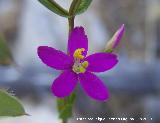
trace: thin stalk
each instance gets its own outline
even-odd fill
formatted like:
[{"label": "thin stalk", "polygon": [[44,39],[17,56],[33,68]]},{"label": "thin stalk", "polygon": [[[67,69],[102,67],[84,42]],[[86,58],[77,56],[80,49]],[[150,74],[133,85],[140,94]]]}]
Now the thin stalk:
[{"label": "thin stalk", "polygon": [[68,18],[69,30],[69,35],[74,28],[74,21],[75,17],[70,17],[72,18]]},{"label": "thin stalk", "polygon": [[68,18],[69,28],[69,35],[70,33],[74,28],[74,24],[75,14],[77,10],[77,9],[79,6],[81,2],[81,0],[73,0],[72,4],[71,5],[69,10],[69,14],[70,18]]}]

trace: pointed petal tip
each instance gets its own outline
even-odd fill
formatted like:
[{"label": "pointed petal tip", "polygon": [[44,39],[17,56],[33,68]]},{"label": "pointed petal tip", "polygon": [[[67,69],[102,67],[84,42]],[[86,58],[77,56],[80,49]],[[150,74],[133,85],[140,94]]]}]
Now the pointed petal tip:
[{"label": "pointed petal tip", "polygon": [[124,32],[125,28],[125,24],[123,24],[121,25],[119,30],[121,31],[119,32]]},{"label": "pointed petal tip", "polygon": [[125,28],[125,24],[122,24],[121,27],[124,28]]},{"label": "pointed petal tip", "polygon": [[118,30],[117,33],[118,31],[117,36],[117,37],[121,37],[119,38],[121,39],[125,31],[125,24],[122,24]]}]

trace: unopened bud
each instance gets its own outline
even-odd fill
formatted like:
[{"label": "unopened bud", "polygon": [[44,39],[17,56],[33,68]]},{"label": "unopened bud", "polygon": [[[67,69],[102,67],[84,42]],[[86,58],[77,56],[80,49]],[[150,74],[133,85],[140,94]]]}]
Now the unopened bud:
[{"label": "unopened bud", "polygon": [[105,48],[106,53],[107,52],[111,52],[116,48],[123,36],[125,29],[125,25],[124,24],[122,25],[121,26],[116,32],[113,36],[108,42]]}]

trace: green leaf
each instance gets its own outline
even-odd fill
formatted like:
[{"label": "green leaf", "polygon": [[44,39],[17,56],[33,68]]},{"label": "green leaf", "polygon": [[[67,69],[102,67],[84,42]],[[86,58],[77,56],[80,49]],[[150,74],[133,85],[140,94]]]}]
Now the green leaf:
[{"label": "green leaf", "polygon": [[63,17],[67,17],[68,18],[69,16],[69,12],[63,8],[53,0],[39,0],[40,4],[41,3],[50,10],[56,14],[62,16]]},{"label": "green leaf", "polygon": [[10,49],[11,48],[9,48],[7,43],[3,37],[3,36],[0,35],[0,64],[3,65],[10,65],[12,63],[13,59]]},{"label": "green leaf", "polygon": [[8,93],[2,90],[0,90],[0,116],[8,116],[13,117],[18,116],[27,115],[25,112],[24,108],[23,107],[20,102],[19,102],[17,98],[14,97]]},{"label": "green leaf", "polygon": [[81,0],[81,3],[78,8],[76,12],[76,14],[80,14],[86,11],[90,5],[92,1],[93,0]]}]

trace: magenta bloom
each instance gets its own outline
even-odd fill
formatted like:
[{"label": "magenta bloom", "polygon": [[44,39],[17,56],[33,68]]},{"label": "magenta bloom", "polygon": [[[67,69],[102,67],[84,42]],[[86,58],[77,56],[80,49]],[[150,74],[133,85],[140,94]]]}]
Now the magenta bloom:
[{"label": "magenta bloom", "polygon": [[47,65],[55,69],[59,70],[63,70],[63,71],[60,76],[55,79],[53,83],[51,88],[54,95],[60,98],[63,98],[70,95],[72,93],[76,86],[79,80],[81,86],[88,96],[92,97],[94,99],[103,101],[109,98],[109,94],[108,90],[105,85],[97,76],[92,73],[95,72],[103,72],[108,70],[114,67],[117,63],[118,62],[117,57],[115,54],[102,52],[93,54],[89,56],[87,56],[88,46],[88,40],[86,35],[85,34],[83,27],[76,27],[72,32],[70,35],[68,43],[68,54],[63,53],[63,52],[47,46],[40,46],[38,49],[38,54],[41,60]]}]

